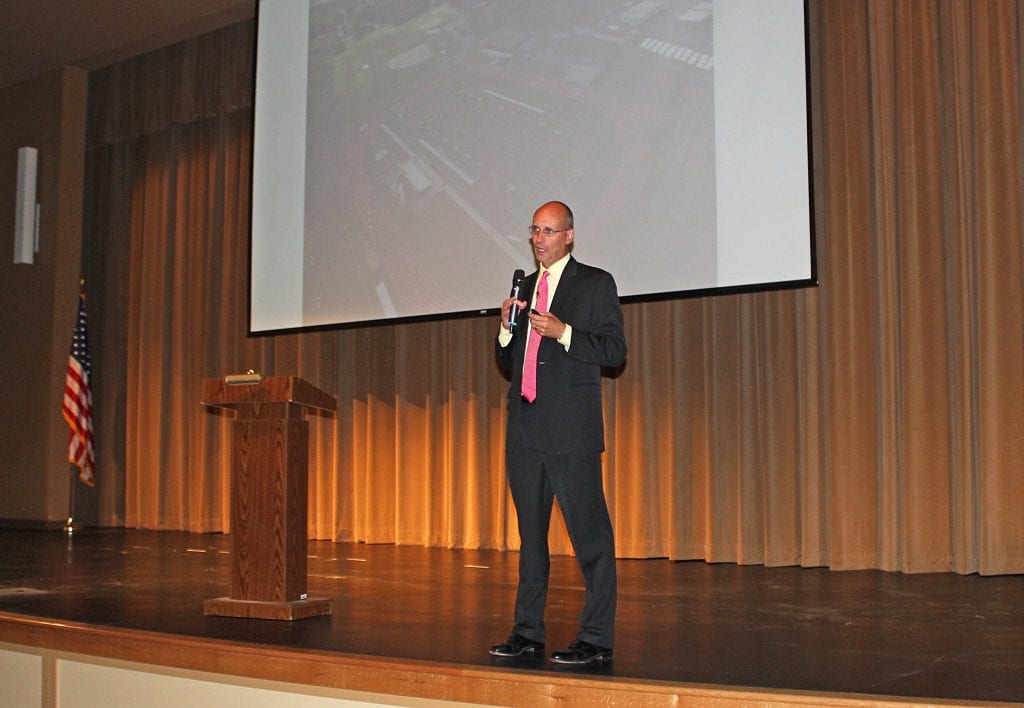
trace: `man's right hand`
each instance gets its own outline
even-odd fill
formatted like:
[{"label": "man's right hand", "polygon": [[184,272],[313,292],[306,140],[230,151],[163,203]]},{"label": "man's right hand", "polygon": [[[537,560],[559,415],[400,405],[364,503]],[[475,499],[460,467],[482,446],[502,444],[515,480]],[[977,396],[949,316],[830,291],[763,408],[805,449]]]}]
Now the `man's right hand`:
[{"label": "man's right hand", "polygon": [[511,330],[508,324],[509,314],[513,304],[517,304],[521,311],[527,307],[527,302],[510,297],[502,302],[501,311],[501,326],[506,330]]}]

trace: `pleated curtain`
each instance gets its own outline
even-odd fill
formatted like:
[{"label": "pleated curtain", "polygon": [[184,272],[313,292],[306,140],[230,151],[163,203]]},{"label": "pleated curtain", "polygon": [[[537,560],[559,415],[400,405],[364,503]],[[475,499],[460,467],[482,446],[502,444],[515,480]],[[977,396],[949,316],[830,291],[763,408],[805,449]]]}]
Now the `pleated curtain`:
[{"label": "pleated curtain", "polygon": [[[856,569],[997,574],[1024,572],[1024,139],[1022,120],[1024,0],[814,0],[808,4],[817,287],[631,304],[623,307],[630,354],[624,370],[603,381],[607,435],[605,482],[619,556]],[[253,23],[234,26],[94,72],[90,78],[84,269],[89,280],[101,522],[114,526],[230,533],[230,419],[200,405],[201,380],[244,370],[301,377],[339,398],[336,417],[310,417],[309,535],[315,539],[515,550],[519,542],[503,469],[505,383],[493,361],[494,316],[261,337],[246,336]],[[556,518],[551,550],[571,553],[564,528]],[[579,257],[585,261],[586,233],[579,233]],[[495,308],[505,287],[495,283]]]}]

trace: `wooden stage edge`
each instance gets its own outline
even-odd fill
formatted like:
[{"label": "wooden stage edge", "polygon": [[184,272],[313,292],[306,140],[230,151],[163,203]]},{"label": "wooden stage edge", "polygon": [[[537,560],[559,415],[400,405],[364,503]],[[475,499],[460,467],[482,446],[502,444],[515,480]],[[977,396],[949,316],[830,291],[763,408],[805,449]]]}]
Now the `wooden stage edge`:
[{"label": "wooden stage edge", "polygon": [[502,705],[706,706],[736,707],[755,706],[894,706],[992,706],[996,703],[953,701],[773,690],[562,674],[547,671],[492,668],[251,644],[44,619],[0,611],[0,642],[76,656],[79,661],[113,660],[154,667],[156,671],[171,669],[324,689],[333,689],[423,699]]}]

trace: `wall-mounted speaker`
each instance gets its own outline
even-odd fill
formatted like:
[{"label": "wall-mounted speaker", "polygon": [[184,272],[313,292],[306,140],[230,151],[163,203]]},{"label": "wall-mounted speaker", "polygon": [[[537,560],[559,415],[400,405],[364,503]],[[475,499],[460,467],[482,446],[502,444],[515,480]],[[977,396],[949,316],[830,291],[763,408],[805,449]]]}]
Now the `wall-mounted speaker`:
[{"label": "wall-mounted speaker", "polygon": [[33,264],[34,255],[38,250],[38,216],[39,208],[36,202],[37,180],[38,149],[30,147],[20,147],[18,151],[15,220],[14,264]]}]

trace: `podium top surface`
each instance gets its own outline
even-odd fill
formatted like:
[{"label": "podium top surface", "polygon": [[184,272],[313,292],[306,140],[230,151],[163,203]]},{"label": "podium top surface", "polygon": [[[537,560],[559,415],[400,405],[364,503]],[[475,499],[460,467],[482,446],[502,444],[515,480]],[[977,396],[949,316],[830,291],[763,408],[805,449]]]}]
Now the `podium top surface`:
[{"label": "podium top surface", "polygon": [[255,404],[288,402],[311,408],[332,411],[337,411],[337,401],[334,397],[300,378],[291,376],[268,376],[255,383],[229,384],[222,378],[211,378],[203,380],[202,405],[233,409]]}]

